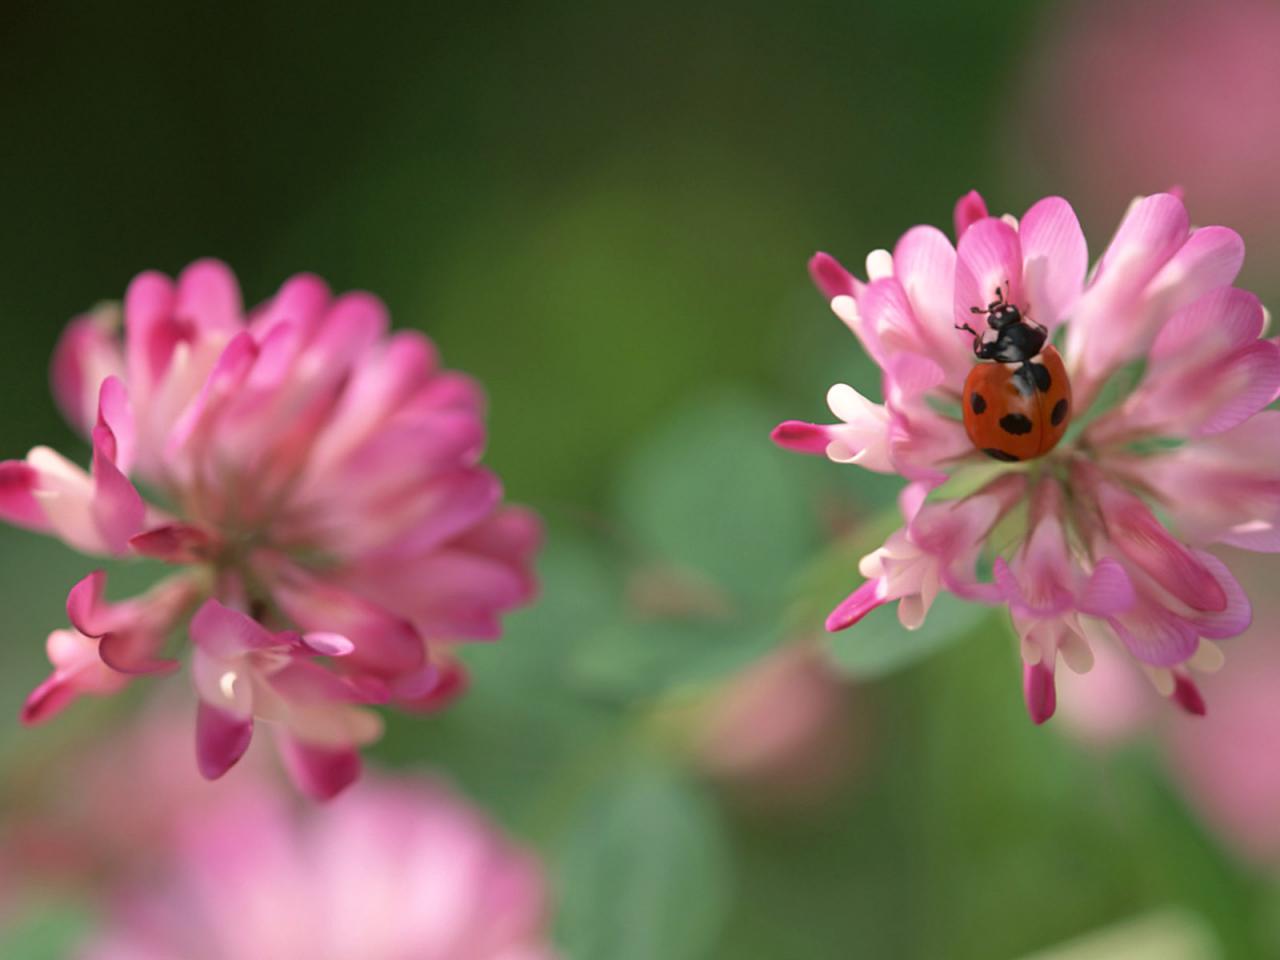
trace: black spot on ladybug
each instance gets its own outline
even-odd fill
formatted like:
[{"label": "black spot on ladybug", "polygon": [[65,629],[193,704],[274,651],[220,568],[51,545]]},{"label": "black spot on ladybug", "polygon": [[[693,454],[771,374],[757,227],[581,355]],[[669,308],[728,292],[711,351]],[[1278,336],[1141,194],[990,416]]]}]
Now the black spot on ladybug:
[{"label": "black spot on ladybug", "polygon": [[987,403],[980,393],[975,392],[971,394],[970,404],[974,413],[979,415],[985,412],[987,408]]},{"label": "black spot on ladybug", "polygon": [[1027,416],[1017,413],[1011,413],[1002,417],[999,422],[1001,428],[1006,432],[1015,435],[1024,435],[1031,432],[1034,423]]},{"label": "black spot on ladybug", "polygon": [[1045,365],[1036,363],[1028,363],[1036,389],[1042,392],[1048,392],[1052,384],[1052,377],[1049,371]]},{"label": "black spot on ladybug", "polygon": [[1067,398],[1061,398],[1055,405],[1051,413],[1051,424],[1058,427],[1066,418],[1069,408],[1069,404]]},{"label": "black spot on ladybug", "polygon": [[988,456],[996,460],[1006,462],[1017,462],[1020,458],[1017,456],[996,448],[984,448],[982,452]]}]

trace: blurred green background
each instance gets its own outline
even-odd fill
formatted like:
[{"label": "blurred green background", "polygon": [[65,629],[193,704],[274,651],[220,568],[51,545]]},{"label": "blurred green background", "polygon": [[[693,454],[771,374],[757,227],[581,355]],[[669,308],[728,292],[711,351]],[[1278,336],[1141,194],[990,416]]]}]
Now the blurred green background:
[{"label": "blurred green background", "polygon": [[[756,653],[788,635],[782,583],[820,553],[833,503],[842,516],[874,518],[891,502],[895,484],[772,450],[766,434],[780,418],[820,419],[827,384],[843,379],[873,394],[878,386],[854,342],[810,287],[804,261],[820,247],[853,264],[918,221],[948,225],[954,198],[977,186],[999,211],[1063,189],[1025,149],[1033,58],[1053,5],[999,0],[983,3],[659,3],[419,4],[7,4],[0,20],[0,315],[5,331],[0,452],[18,457],[37,442],[82,451],[48,396],[47,360],[63,323],[98,300],[118,298],[134,273],[216,255],[235,267],[251,304],[300,269],[384,296],[397,323],[429,331],[450,364],[480,377],[492,398],[490,461],[513,499],[539,508],[551,526],[542,606],[516,617],[504,642],[475,652],[476,687],[467,702],[441,717],[396,720],[379,753],[388,763],[440,763],[477,799],[551,858],[561,904],[561,936],[576,958],[1015,958],[1095,928],[1171,907],[1204,920],[1225,957],[1280,956],[1277,888],[1229,859],[1164,782],[1148,748],[1100,758],[1025,720],[1014,650],[1000,618],[971,620],[966,640],[900,674],[858,685],[850,724],[866,755],[820,802],[766,809],[692,772],[668,744],[683,715],[654,707],[702,678],[679,676],[681,641],[628,634],[608,647],[634,569],[668,561],[732,578],[736,562],[766,555],[739,594],[766,594],[767,615],[741,602],[725,635],[699,639]],[[6,530],[0,542],[0,599],[6,612],[0,711],[7,718],[44,673],[41,640],[61,620],[64,590],[92,564],[56,545]],[[720,464],[722,555],[689,558],[645,520],[677,505],[685,453],[693,487]],[[13,718],[0,737],[12,770],[62,733],[19,731]],[[691,431],[709,442],[732,433],[714,460],[670,447],[689,417],[719,411]],[[857,583],[847,556],[815,610]],[[1096,255],[1120,209],[1084,223]],[[632,889],[635,862],[646,857],[647,888]],[[612,915],[609,905],[634,895],[635,910]]]}]

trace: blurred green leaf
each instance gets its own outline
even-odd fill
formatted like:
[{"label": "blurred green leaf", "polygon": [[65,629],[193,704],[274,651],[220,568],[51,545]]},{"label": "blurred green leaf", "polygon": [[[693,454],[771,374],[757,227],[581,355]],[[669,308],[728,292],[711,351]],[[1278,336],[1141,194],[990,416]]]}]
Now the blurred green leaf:
[{"label": "blurred green leaf", "polygon": [[83,905],[68,901],[42,903],[29,908],[14,926],[0,932],[0,956],[7,960],[65,960],[90,931],[93,921],[91,914]]},{"label": "blurred green leaf", "polygon": [[571,664],[574,683],[591,691],[619,698],[650,696],[713,683],[741,669],[779,644],[779,629],[772,623],[751,625],[737,621],[730,624],[689,621],[662,620],[641,622],[627,621],[615,623],[592,635],[578,650]]},{"label": "blurred green leaf", "polygon": [[887,604],[873,611],[854,626],[830,638],[829,647],[832,661],[847,677],[874,678],[908,666],[978,630],[980,626],[999,633],[991,608],[965,602],[947,593],[941,593],[934,602],[923,625],[915,631],[906,630],[897,619],[897,603]]},{"label": "blurred green leaf", "polygon": [[803,459],[776,449],[767,434],[779,419],[777,412],[741,393],[727,392],[708,396],[671,420],[668,425],[636,448],[621,476],[619,499],[620,517],[633,541],[653,557],[698,571],[755,608],[764,608],[782,598],[792,575],[807,560],[817,541],[816,513]]},{"label": "blurred green leaf", "polygon": [[706,956],[717,936],[729,903],[729,874],[726,846],[716,809],[694,786],[663,767],[634,764],[597,796],[568,840],[561,867],[563,939],[573,960],[692,960]]}]

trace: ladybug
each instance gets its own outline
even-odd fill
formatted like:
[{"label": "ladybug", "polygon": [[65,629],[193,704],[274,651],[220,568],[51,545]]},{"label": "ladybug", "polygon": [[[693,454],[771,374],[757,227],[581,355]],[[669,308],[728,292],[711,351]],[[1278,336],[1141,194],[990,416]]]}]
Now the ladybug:
[{"label": "ladybug", "polygon": [[996,288],[996,299],[985,308],[970,307],[972,313],[986,316],[989,328],[997,333],[994,339],[984,341],[983,334],[966,324],[955,327],[973,334],[973,352],[979,360],[966,377],[963,400],[963,419],[967,434],[976,448],[998,461],[1015,462],[1039,458],[1053,449],[1063,437],[1070,422],[1072,397],[1069,379],[1062,359],[1055,347],[1046,344],[1048,330],[1028,317],[1017,306],[1007,301],[1000,287]]}]

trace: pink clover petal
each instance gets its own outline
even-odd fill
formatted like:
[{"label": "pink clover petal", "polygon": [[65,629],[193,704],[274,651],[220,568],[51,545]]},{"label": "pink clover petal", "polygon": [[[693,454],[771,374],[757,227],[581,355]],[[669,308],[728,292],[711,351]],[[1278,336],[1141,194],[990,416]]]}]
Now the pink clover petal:
[{"label": "pink clover petal", "polygon": [[1196,684],[1183,671],[1174,671],[1174,690],[1170,698],[1187,713],[1196,716],[1205,716],[1207,712],[1206,704],[1202,695]]},{"label": "pink clover petal", "polygon": [[63,333],[55,349],[50,372],[54,395],[66,420],[87,434],[95,421],[101,383],[109,377],[124,375],[124,356],[115,331],[120,322],[116,309],[104,308],[76,317]]},{"label": "pink clover petal", "polygon": [[1053,671],[1043,662],[1024,665],[1024,695],[1027,708],[1033,723],[1039,725],[1051,718],[1056,709],[1056,694]]},{"label": "pink clover petal", "polygon": [[1023,254],[1018,232],[1003,220],[988,218],[971,225],[958,242],[953,314],[955,325],[970,324],[981,330],[974,322],[975,317],[985,323],[984,318],[972,312],[972,308],[984,309],[996,299],[998,287],[1006,302],[1025,308],[1027,304],[1023,281]]},{"label": "pink clover petal", "polygon": [[820,251],[809,260],[809,271],[814,283],[828,300],[841,296],[857,297],[861,284],[833,257]]},{"label": "pink clover petal", "polygon": [[989,214],[987,206],[981,195],[975,190],[971,190],[957,201],[953,213],[953,219],[956,238],[958,242],[969,228],[977,222],[988,218]]},{"label": "pink clover petal", "polygon": [[301,642],[305,647],[313,652],[321,655],[338,657],[345,656],[354,651],[355,647],[351,640],[340,634],[328,632],[310,632],[302,635]]},{"label": "pink clover petal", "polygon": [[885,582],[881,577],[865,582],[837,606],[826,619],[825,627],[828,632],[836,632],[849,628],[857,623],[870,612],[887,602]]},{"label": "pink clover petal", "polygon": [[185,268],[178,277],[173,313],[177,318],[191,323],[203,330],[236,332],[242,325],[243,306],[238,282],[230,268],[219,259],[205,258],[194,262]]},{"label": "pink clover petal", "polygon": [[189,564],[205,562],[210,559],[216,543],[209,533],[198,527],[182,523],[169,523],[145,531],[130,538],[129,544],[134,553],[174,564]]},{"label": "pink clover petal", "polygon": [[52,532],[52,526],[35,493],[39,484],[39,473],[27,461],[0,461],[0,519],[16,526],[41,532]]},{"label": "pink clover petal", "polygon": [[245,614],[227,607],[211,597],[203,603],[191,621],[190,634],[194,644],[209,655],[217,657],[230,657],[256,650],[263,650],[278,646],[280,641],[259,623]]},{"label": "pink clover petal", "polygon": [[287,734],[277,736],[278,747],[286,769],[291,779],[301,792],[315,800],[330,801],[359,778],[361,765],[358,752],[352,748],[335,748],[314,745]]},{"label": "pink clover petal", "polygon": [[781,448],[794,452],[820,455],[824,455],[831,440],[829,439],[830,427],[793,420],[781,422],[772,432],[770,436],[771,440]]},{"label": "pink clover petal", "polygon": [[196,747],[198,770],[206,780],[216,780],[222,776],[241,759],[251,742],[253,731],[253,717],[244,717],[201,700],[198,705],[196,729]]},{"label": "pink clover petal", "polygon": [[1033,319],[1050,329],[1058,325],[1072,310],[1082,290],[1088,259],[1086,242],[1078,220],[1070,205],[1061,197],[1049,197],[1039,201],[1030,208],[1019,223],[1019,236],[1023,260],[1023,277]]}]

